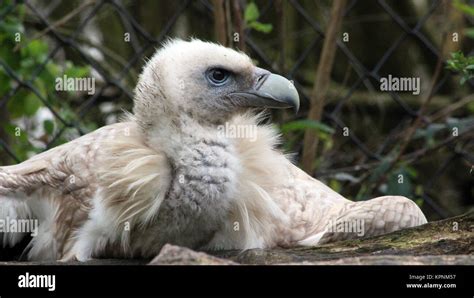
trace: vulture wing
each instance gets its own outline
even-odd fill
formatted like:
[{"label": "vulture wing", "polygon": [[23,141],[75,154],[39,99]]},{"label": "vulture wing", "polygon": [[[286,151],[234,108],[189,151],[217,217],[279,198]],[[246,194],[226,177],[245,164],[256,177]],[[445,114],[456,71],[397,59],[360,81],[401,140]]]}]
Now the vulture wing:
[{"label": "vulture wing", "polygon": [[[292,193],[288,196],[293,199],[292,206],[301,206],[299,213],[293,212],[294,216],[290,221],[294,223],[302,222],[306,223],[305,236],[297,243],[306,246],[312,246],[325,243],[362,237],[371,237],[395,231],[401,229],[420,225],[427,222],[426,218],[418,206],[410,199],[400,196],[384,196],[365,201],[355,202],[346,199],[316,179],[312,178],[294,165],[288,165],[294,179],[295,183]],[[305,194],[306,204],[298,203],[298,192]]]},{"label": "vulture wing", "polygon": [[[104,177],[103,171],[109,172],[118,154],[126,155],[127,145],[139,150],[144,146],[137,147],[137,143],[141,143],[135,124],[131,122],[126,122],[107,126],[60,146],[56,147],[17,165],[0,167],[0,219],[6,220],[29,219],[37,220],[39,226],[37,231],[26,231],[39,234],[30,242],[29,257],[33,259],[57,259],[71,249],[73,233],[86,221],[99,190],[103,189],[104,178],[108,184],[106,188],[110,196],[109,201],[118,200],[118,194],[114,196],[114,187],[108,187],[114,182],[121,183],[116,179],[122,174],[116,172],[114,177]],[[21,240],[26,233],[0,233],[0,237],[4,247],[13,246]],[[137,152],[133,152],[133,157],[137,157]]]}]

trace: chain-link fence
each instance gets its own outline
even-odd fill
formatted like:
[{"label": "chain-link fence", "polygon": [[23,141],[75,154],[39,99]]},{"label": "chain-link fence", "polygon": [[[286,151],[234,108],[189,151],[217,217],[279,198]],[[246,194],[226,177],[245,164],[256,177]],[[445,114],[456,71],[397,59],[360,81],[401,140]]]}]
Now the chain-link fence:
[{"label": "chain-link fence", "polygon": [[[318,58],[325,38],[325,25],[331,4],[323,1],[258,1],[258,22],[273,24],[270,34],[252,28],[248,23],[252,17],[246,8],[251,1],[141,1],[95,0],[67,3],[54,1],[1,1],[0,19],[5,33],[15,41],[10,48],[4,47],[0,57],[0,78],[9,85],[0,90],[0,107],[3,131],[0,135],[0,145],[4,151],[2,160],[6,163],[23,161],[29,154],[43,151],[104,124],[116,121],[111,115],[123,108],[129,109],[133,98],[133,86],[144,60],[168,37],[197,35],[215,41],[215,36],[221,34],[220,41],[244,50],[263,67],[293,79],[302,99],[302,111],[295,116],[284,113],[273,115],[278,123],[285,123],[306,118]],[[470,170],[474,161],[474,121],[465,114],[470,111],[465,107],[472,102],[472,82],[467,82],[460,91],[455,74],[442,68],[435,78],[437,61],[444,63],[446,51],[463,50],[460,41],[455,40],[456,24],[446,30],[446,24],[461,17],[446,14],[442,1],[427,1],[404,9],[417,9],[416,13],[401,16],[404,7],[394,1],[370,1],[374,12],[360,13],[367,8],[367,1],[352,0],[345,7],[342,33],[337,42],[337,55],[322,121],[332,130],[327,144],[333,144],[332,148],[322,150],[315,176],[328,181],[354,199],[363,199],[390,187],[390,175],[402,173],[416,182],[412,187],[413,194],[440,217],[452,215],[457,209],[449,210],[443,202],[445,193],[438,191],[451,176],[450,187],[457,187],[456,197],[461,197],[461,205],[473,204]],[[81,72],[81,67],[68,66],[69,62],[87,67],[87,75],[97,79],[98,87],[93,94],[66,94],[55,91],[49,78],[39,79],[47,73]],[[420,97],[394,91],[380,92],[380,79],[396,71],[397,64],[410,63],[417,75],[425,79]],[[28,154],[20,156],[23,148],[16,136],[36,125],[45,126],[35,138],[43,143],[26,149]],[[36,117],[39,110],[48,109],[48,118],[39,124],[17,111],[14,101],[21,101],[22,106],[34,105],[40,107],[24,113],[31,118]],[[397,151],[406,134],[418,118],[420,122],[404,153]],[[384,35],[388,36],[375,54],[361,54],[371,48]],[[297,141],[290,146],[291,151],[301,152],[301,141],[296,132],[292,132]],[[17,28],[8,27],[11,15],[19,15],[21,25]],[[361,29],[375,25],[379,31],[375,37],[370,31],[360,33]],[[410,61],[419,61],[427,66],[419,71]],[[446,31],[447,39],[440,39],[437,29]],[[463,15],[461,29],[472,21]],[[423,106],[421,97],[426,93],[429,104]],[[126,49],[115,48],[115,42],[126,44]],[[377,127],[387,117],[388,127]],[[225,30],[215,25],[219,21],[224,22]],[[390,172],[400,168],[409,169],[404,172]],[[342,133],[346,127],[351,131],[346,135]],[[45,42],[32,45],[32,40]],[[223,5],[218,12],[215,5]],[[28,71],[21,72],[22,67],[27,67]],[[69,100],[60,100],[63,94]]]}]

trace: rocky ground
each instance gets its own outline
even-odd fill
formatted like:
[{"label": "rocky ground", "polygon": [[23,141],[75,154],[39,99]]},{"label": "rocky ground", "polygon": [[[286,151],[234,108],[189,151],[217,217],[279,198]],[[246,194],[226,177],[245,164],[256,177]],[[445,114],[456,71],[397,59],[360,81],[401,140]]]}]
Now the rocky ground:
[{"label": "rocky ground", "polygon": [[310,248],[276,249],[263,250],[257,249],[242,251],[198,252],[182,247],[167,245],[162,249],[159,255],[152,260],[115,260],[109,259],[95,260],[85,263],[71,262],[67,263],[45,262],[36,263],[30,262],[0,262],[0,265],[27,265],[31,264],[52,265],[66,265],[70,264],[91,265],[133,265],[140,264],[163,265],[236,265],[241,264],[264,265],[275,264],[320,265],[474,265],[474,211],[464,215],[426,224],[421,226],[367,239],[338,242]]}]

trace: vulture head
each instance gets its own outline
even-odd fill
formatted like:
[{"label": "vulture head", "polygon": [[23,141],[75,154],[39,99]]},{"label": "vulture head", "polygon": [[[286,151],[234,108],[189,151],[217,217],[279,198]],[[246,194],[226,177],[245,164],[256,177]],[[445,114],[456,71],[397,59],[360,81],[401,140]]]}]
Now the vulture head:
[{"label": "vulture head", "polygon": [[163,119],[177,119],[187,117],[206,125],[222,124],[237,114],[253,108],[299,108],[299,96],[292,83],[285,78],[255,66],[250,58],[243,53],[212,43],[195,40],[188,41],[178,40],[171,40],[166,43],[147,63],[139,79],[135,92],[134,114],[142,127],[149,127],[158,124],[164,125]]}]

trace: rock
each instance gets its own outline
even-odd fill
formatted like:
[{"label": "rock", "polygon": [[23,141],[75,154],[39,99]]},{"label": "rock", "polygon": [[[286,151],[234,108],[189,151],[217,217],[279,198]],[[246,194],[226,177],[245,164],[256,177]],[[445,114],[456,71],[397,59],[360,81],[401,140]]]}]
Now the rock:
[{"label": "rock", "polygon": [[235,262],[215,257],[205,253],[201,252],[197,252],[187,248],[166,244],[161,250],[159,254],[148,265],[238,265]]},{"label": "rock", "polygon": [[294,263],[287,263],[284,265],[448,265],[474,265],[474,255],[450,255],[428,256],[408,256],[386,255],[381,256],[350,257],[336,260],[324,261],[310,262],[306,261]]}]

